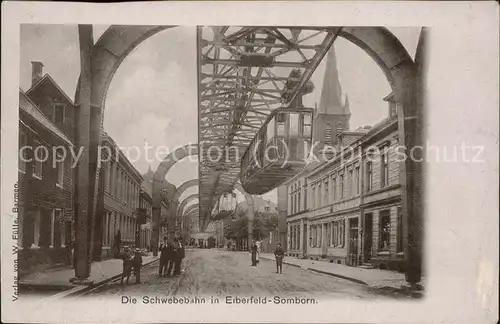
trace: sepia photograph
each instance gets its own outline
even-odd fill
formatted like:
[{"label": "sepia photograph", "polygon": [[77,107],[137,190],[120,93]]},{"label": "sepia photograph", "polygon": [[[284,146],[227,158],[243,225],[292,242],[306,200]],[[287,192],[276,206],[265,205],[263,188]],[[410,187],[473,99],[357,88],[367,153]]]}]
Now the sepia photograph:
[{"label": "sepia photograph", "polygon": [[[191,307],[190,313],[201,307],[259,307],[292,307],[299,313],[327,303],[365,303],[427,308],[433,269],[429,261],[429,219],[440,216],[428,199],[435,178],[428,175],[434,164],[479,163],[492,152],[470,140],[448,146],[432,140],[436,127],[429,115],[429,42],[435,30],[431,24],[320,24],[260,23],[220,24],[191,22],[184,24],[90,23],[83,20],[72,23],[24,22],[18,24],[17,106],[9,122],[15,130],[6,138],[2,119],[2,147],[16,144],[17,169],[6,169],[2,150],[2,184],[6,175],[14,177],[13,206],[6,206],[13,223],[2,227],[14,243],[1,249],[14,254],[14,282],[11,300],[44,306],[101,304],[101,312],[85,317],[84,322],[98,322],[108,306],[116,313],[107,320],[125,319],[121,309],[138,306],[142,313],[153,307]],[[486,269],[481,262],[483,280],[498,272],[498,265]],[[162,316],[153,318],[174,321],[174,317]]]},{"label": "sepia photograph", "polygon": [[[422,177],[414,156],[405,159],[405,144],[417,145],[423,137],[418,126],[422,104],[421,80],[426,29],[420,27],[404,28],[364,27],[199,26],[195,27],[62,25],[21,25],[19,112],[19,294],[63,294],[92,296],[150,294],[159,296],[268,295],[294,296],[299,290],[314,297],[379,298],[420,298],[424,293],[421,240],[423,219],[420,200]],[[170,51],[163,51],[165,42],[176,48]]]}]

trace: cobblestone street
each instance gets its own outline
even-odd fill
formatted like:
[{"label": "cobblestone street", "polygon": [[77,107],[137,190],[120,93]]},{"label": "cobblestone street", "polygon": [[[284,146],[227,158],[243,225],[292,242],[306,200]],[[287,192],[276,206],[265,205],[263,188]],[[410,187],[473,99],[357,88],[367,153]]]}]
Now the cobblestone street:
[{"label": "cobblestone street", "polygon": [[[177,277],[158,277],[158,262],[144,268],[141,275],[142,283],[137,285],[133,283],[135,278],[131,277],[129,285],[120,285],[119,281],[113,281],[91,292],[87,297],[108,295],[115,296],[123,295],[132,296],[155,295],[162,296],[225,296],[229,295],[280,296],[286,297],[298,296],[307,298],[318,297],[359,299],[366,298],[387,298],[387,293],[376,291],[366,286],[341,279],[305,270],[294,266],[284,265],[282,275],[276,273],[275,262],[268,260],[262,259],[257,267],[250,267],[250,254],[214,249],[187,250],[183,265],[183,273]],[[393,294],[388,295],[392,297],[397,297]]]}]

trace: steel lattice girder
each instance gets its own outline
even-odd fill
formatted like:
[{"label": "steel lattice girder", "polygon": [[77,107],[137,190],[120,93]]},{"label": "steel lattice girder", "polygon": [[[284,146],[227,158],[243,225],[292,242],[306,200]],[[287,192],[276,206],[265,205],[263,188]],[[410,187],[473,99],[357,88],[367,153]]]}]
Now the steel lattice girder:
[{"label": "steel lattice girder", "polygon": [[[339,34],[341,27],[272,27],[260,26],[248,27],[219,26],[215,27],[197,27],[199,124],[200,164],[200,224],[207,224],[213,207],[219,196],[233,187],[238,178],[240,170],[240,160],[247,147],[271,111],[282,106],[288,107],[308,80]],[[295,81],[296,85],[291,91],[283,92],[288,81]],[[291,70],[300,70],[299,76],[293,79],[289,77]]]}]

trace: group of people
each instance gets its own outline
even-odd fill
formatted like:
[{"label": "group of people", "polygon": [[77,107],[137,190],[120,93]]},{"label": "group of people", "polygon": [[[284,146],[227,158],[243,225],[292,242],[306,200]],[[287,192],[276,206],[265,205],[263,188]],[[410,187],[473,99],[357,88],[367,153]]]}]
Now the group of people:
[{"label": "group of people", "polygon": [[[278,243],[274,251],[275,258],[276,262],[276,266],[277,268],[276,273],[282,274],[283,263],[284,255],[284,251],[280,243]],[[260,246],[260,242],[254,240],[251,247],[251,256],[252,266],[256,266],[259,262]]]},{"label": "group of people", "polygon": [[174,240],[170,240],[164,237],[162,243],[159,248],[160,253],[160,257],[159,276],[170,276],[173,272],[173,276],[180,275],[182,259],[185,257],[185,249],[180,239],[175,238]]}]

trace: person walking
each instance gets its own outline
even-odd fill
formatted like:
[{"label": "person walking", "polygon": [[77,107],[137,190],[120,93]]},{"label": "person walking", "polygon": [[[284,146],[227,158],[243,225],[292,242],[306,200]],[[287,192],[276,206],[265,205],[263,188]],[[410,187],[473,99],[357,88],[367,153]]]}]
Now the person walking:
[{"label": "person walking", "polygon": [[160,246],[159,248],[160,254],[159,276],[162,277],[163,275],[164,269],[166,272],[169,258],[168,254],[169,254],[168,248],[167,237],[163,237],[163,242]]},{"label": "person walking", "polygon": [[256,244],[255,239],[252,243],[251,250],[251,256],[252,266],[257,266],[257,252],[258,248]]},{"label": "person walking", "polygon": [[124,252],[120,255],[122,259],[123,265],[122,273],[121,278],[120,284],[123,285],[123,282],[124,278],[128,278],[126,280],[126,284],[128,285],[133,265],[133,261],[131,258],[130,252],[128,249],[124,249]]},{"label": "person walking", "polygon": [[280,243],[278,243],[274,252],[275,257],[276,261],[276,266],[277,268],[276,273],[278,273],[282,274],[282,267],[284,256],[284,251]]},{"label": "person walking", "polygon": [[140,278],[141,269],[142,265],[142,258],[140,249],[135,249],[135,253],[133,261],[133,266],[134,272],[136,279],[136,284],[140,284],[141,283]]},{"label": "person walking", "polygon": [[175,257],[175,262],[174,260],[175,266],[174,271],[174,275],[180,275],[181,273],[181,267],[182,259],[184,258],[185,254],[185,250],[183,245],[181,241],[177,239],[174,243],[174,247],[176,251],[174,255]]},{"label": "person walking", "polygon": [[261,241],[256,241],[257,248],[256,261],[257,265],[259,262],[259,258],[261,251]]}]

